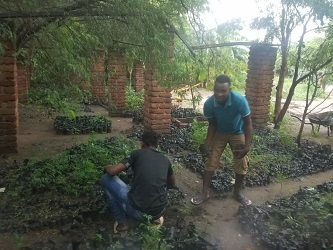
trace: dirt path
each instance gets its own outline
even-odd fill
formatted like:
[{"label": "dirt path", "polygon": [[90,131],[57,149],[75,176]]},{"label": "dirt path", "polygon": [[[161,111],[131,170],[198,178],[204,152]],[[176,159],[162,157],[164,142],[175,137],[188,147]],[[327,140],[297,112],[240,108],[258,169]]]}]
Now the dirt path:
[{"label": "dirt path", "polygon": [[108,116],[108,112],[105,108],[98,105],[90,105],[89,108],[92,112],[78,112],[77,115],[103,115],[112,121],[112,129],[111,133],[105,134],[92,134],[70,135],[58,135],[53,127],[54,118],[48,117],[42,111],[38,114],[34,108],[27,106],[20,105],[19,129],[18,144],[18,149],[19,153],[17,154],[10,155],[8,160],[15,160],[19,162],[29,157],[36,157],[41,158],[48,157],[52,154],[62,151],[67,148],[69,148],[77,144],[86,142],[90,139],[100,139],[121,134],[133,127],[132,118],[111,118]]},{"label": "dirt path", "polygon": [[[186,195],[189,209],[191,211],[187,219],[193,221],[200,232],[210,235],[206,240],[217,240],[224,250],[263,250],[267,248],[255,242],[248,233],[243,230],[241,225],[238,221],[237,213],[240,204],[233,200],[229,194],[227,198],[211,198],[200,205],[196,206],[192,205],[188,200],[200,191],[202,182],[197,175],[186,169],[182,169],[177,175],[177,180],[181,189]],[[267,201],[294,194],[302,187],[309,186],[314,186],[329,180],[333,180],[333,171],[326,172],[307,176],[294,180],[286,180],[281,183],[274,183],[267,186],[247,188],[243,191],[252,201],[256,205],[261,205]]]}]

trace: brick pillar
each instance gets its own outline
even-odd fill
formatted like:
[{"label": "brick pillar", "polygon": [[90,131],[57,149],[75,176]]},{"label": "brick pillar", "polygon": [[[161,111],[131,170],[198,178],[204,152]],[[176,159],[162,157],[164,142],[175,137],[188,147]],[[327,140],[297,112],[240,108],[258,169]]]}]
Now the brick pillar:
[{"label": "brick pillar", "polygon": [[273,84],[274,74],[274,70],[277,52],[277,48],[272,47],[267,45],[252,45],[250,48],[249,56],[247,77],[246,84],[246,96],[249,103],[251,109],[251,113],[253,124],[258,126],[266,125],[269,119],[269,112],[271,95]]},{"label": "brick pillar", "polygon": [[152,67],[146,68],[145,77],[146,78],[145,85],[144,111],[144,129],[154,131],[158,133],[170,133],[171,127],[171,111],[172,103],[170,90],[164,87],[158,86],[157,82],[154,78],[154,72]]},{"label": "brick pillar", "polygon": [[17,78],[18,90],[18,94],[19,102],[21,103],[25,103],[27,102],[28,94],[28,90],[30,86],[30,76],[31,78],[30,70],[30,66],[28,65],[26,65],[20,62],[17,62]]},{"label": "brick pillar", "polygon": [[144,89],[144,70],[143,63],[139,61],[135,62],[133,71],[134,81],[134,89],[135,91],[139,91],[143,89]]},{"label": "brick pillar", "polygon": [[17,146],[18,124],[18,98],[17,77],[17,73],[16,58],[12,56],[15,52],[15,45],[12,43],[4,43],[5,47],[5,51],[0,57],[0,154],[9,153],[17,153],[18,145]]},{"label": "brick pillar", "polygon": [[106,97],[106,92],[105,73],[106,75],[105,68],[105,52],[103,51],[99,51],[98,56],[95,60],[93,64],[92,71],[92,82],[91,86],[92,90],[92,94],[93,98],[101,99],[105,99]]},{"label": "brick pillar", "polygon": [[110,75],[108,80],[109,96],[109,108],[110,116],[117,116],[121,115],[124,110],[125,112],[126,106],[126,81],[127,77],[126,66],[124,59],[113,55],[109,61]]}]

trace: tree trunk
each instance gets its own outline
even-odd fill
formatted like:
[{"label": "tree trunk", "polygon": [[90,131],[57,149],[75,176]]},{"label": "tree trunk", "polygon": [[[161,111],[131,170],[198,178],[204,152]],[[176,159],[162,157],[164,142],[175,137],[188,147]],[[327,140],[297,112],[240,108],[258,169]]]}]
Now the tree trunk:
[{"label": "tree trunk", "polygon": [[307,88],[306,103],[303,113],[301,121],[301,125],[296,139],[296,142],[299,148],[301,147],[301,139],[305,123],[306,116],[307,114],[308,108],[312,102],[314,97],[313,95],[310,104],[309,103],[309,98],[310,84],[310,80],[309,80]]},{"label": "tree trunk", "polygon": [[275,122],[280,112],[281,108],[281,104],[283,92],[283,87],[285,78],[287,74],[288,66],[287,68],[288,52],[288,46],[285,46],[285,45],[280,49],[282,49],[281,54],[282,59],[281,64],[278,83],[276,89],[276,96],[274,114],[274,122]]},{"label": "tree trunk", "polygon": [[129,87],[132,88],[132,77],[133,67],[129,68],[128,67],[129,77]]},{"label": "tree trunk", "polygon": [[[302,80],[298,79],[298,74],[301,57],[301,54],[303,46],[304,37],[306,32],[306,28],[309,20],[310,20],[310,15],[307,20],[303,26],[303,31],[299,41],[298,44],[297,54],[295,67],[293,79],[286,101],[283,106],[276,119],[274,122],[274,128],[278,128],[280,127],[280,123],[283,119],[289,106],[295,91],[295,89],[298,84],[298,83]],[[310,75],[314,72],[316,71],[313,71]],[[303,77],[300,79],[303,79],[304,75]],[[287,34],[288,36],[288,31]]]},{"label": "tree trunk", "polygon": [[195,101],[193,89],[191,84],[190,86],[191,97],[193,109],[196,110],[196,106]]},{"label": "tree trunk", "polygon": [[273,124],[275,125],[274,128],[279,128],[279,124],[283,119],[290,104],[293,96],[294,94],[295,89],[299,83],[313,74],[319,70],[323,68],[332,62],[332,58],[328,58],[324,63],[320,65],[312,71],[306,74],[300,78],[296,80],[295,78],[297,77],[296,74],[298,75],[298,69],[299,65],[296,64],[295,69],[295,75],[290,89],[285,103],[275,123]]},{"label": "tree trunk", "polygon": [[[301,147],[301,141],[302,133],[304,128],[306,116],[308,114],[308,110],[310,106],[313,102],[316,96],[320,81],[320,77],[318,77],[318,74],[315,79],[316,79],[314,87],[315,87],[314,92],[312,93],[310,101],[309,100],[310,89],[311,81],[311,76],[308,82],[306,97],[306,104],[303,112],[301,124],[298,135],[296,139],[296,144],[297,142],[298,147]],[[317,74],[315,71],[314,74]]]}]

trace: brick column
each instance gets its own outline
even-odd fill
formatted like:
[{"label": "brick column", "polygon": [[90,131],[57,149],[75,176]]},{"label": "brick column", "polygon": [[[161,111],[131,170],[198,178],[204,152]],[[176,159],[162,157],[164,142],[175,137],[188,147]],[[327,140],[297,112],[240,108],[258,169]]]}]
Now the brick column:
[{"label": "brick column", "polygon": [[106,97],[106,92],[105,73],[105,52],[103,51],[99,51],[98,56],[95,60],[93,64],[92,71],[92,82],[91,86],[92,90],[92,94],[93,98],[101,99],[105,99]]},{"label": "brick column", "polygon": [[136,91],[140,91],[140,90],[144,89],[144,70],[143,63],[139,61],[135,62],[134,65],[133,73],[134,79],[134,90]]},{"label": "brick column", "polygon": [[126,66],[124,59],[113,55],[109,61],[110,75],[108,80],[109,96],[109,108],[110,116],[117,116],[121,115],[124,110],[125,112],[126,106],[126,81],[127,77]]},{"label": "brick column", "polygon": [[17,153],[18,145],[17,146],[18,124],[18,96],[17,79],[17,75],[16,58],[12,56],[15,52],[15,45],[12,43],[4,43],[5,47],[4,54],[0,58],[0,154],[9,153]]},{"label": "brick column", "polygon": [[277,52],[277,48],[266,45],[252,45],[250,48],[249,56],[247,77],[246,84],[246,96],[249,103],[251,109],[251,113],[253,124],[258,126],[266,125],[269,119],[269,111],[270,105],[271,95],[273,84],[274,74],[274,70]]},{"label": "brick column", "polygon": [[27,102],[28,94],[28,90],[30,86],[30,66],[28,65],[26,65],[20,62],[17,62],[17,76],[18,92],[19,102],[21,103],[25,103]]},{"label": "brick column", "polygon": [[170,133],[171,127],[171,111],[172,103],[170,90],[164,87],[158,86],[157,82],[154,78],[154,72],[151,67],[147,67],[145,73],[145,79],[146,77],[145,86],[144,111],[144,129],[154,131],[158,133]]}]

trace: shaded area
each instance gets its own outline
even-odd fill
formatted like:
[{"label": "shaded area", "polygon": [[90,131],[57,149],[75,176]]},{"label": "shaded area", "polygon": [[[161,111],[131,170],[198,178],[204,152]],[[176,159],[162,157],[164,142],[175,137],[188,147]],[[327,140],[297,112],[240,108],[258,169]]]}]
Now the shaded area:
[{"label": "shaded area", "polygon": [[247,230],[252,234],[255,239],[263,241],[270,249],[331,249],[333,245],[332,230],[333,232],[333,182],[327,182],[312,188],[302,188],[295,195],[268,202],[260,206],[243,206],[239,208],[240,221]]}]

